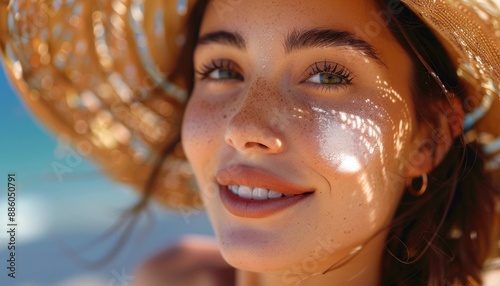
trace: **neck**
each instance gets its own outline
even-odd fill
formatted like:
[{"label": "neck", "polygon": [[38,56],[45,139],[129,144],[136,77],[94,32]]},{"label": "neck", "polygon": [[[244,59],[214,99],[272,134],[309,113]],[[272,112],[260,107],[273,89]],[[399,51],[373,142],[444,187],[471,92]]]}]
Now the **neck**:
[{"label": "neck", "polygon": [[[327,263],[321,263],[321,267],[314,267],[314,268],[327,270],[333,265],[342,265],[323,274],[312,274],[306,270],[317,262],[304,260],[304,265],[291,266],[290,270],[276,273],[258,273],[241,270],[237,270],[236,275],[236,286],[286,286],[294,285],[307,286],[341,285],[360,286],[376,286],[380,284],[381,264],[381,260],[384,247],[385,235],[381,234],[376,237],[368,243],[358,252],[350,250],[345,253],[339,254],[329,259]],[[355,252],[354,256],[351,252]]]}]

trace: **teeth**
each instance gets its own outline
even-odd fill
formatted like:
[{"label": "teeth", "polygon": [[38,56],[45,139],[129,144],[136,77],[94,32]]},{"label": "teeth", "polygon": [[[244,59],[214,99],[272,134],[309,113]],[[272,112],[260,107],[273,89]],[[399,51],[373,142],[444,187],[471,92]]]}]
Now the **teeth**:
[{"label": "teeth", "polygon": [[252,199],[252,188],[247,186],[240,186],[238,190],[238,196],[248,199]]},{"label": "teeth", "polygon": [[252,192],[252,199],[257,200],[264,200],[268,199],[268,191],[267,189],[259,188],[254,188]]},{"label": "teeth", "polygon": [[268,194],[268,198],[278,198],[282,196],[283,196],[283,194],[278,192],[276,192],[272,190],[270,190]]},{"label": "teeth", "polygon": [[295,196],[292,194],[285,194],[271,190],[266,189],[262,188],[254,188],[247,186],[229,185],[228,188],[232,193],[237,195],[246,199],[260,200],[273,199],[279,198],[285,196]]},{"label": "teeth", "polygon": [[229,185],[228,187],[234,194],[238,195],[238,186],[234,185]]}]

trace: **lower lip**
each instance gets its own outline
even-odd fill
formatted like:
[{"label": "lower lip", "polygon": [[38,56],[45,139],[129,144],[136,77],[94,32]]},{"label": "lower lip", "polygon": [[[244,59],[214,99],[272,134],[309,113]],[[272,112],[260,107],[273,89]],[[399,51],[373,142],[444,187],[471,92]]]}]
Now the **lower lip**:
[{"label": "lower lip", "polygon": [[229,212],[236,216],[250,218],[261,218],[269,216],[291,207],[309,197],[312,193],[272,199],[262,200],[253,200],[245,199],[236,195],[225,186],[221,186],[220,189],[221,199],[222,203]]}]

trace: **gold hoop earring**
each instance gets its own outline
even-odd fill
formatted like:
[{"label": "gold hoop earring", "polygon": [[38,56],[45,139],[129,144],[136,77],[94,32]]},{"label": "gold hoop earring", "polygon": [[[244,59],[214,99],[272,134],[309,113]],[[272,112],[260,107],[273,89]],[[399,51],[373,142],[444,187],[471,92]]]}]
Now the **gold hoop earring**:
[{"label": "gold hoop earring", "polygon": [[409,193],[415,196],[420,196],[425,193],[426,190],[428,185],[428,179],[427,174],[423,174],[421,177],[422,183],[421,182],[421,186],[417,191],[413,186],[413,179],[409,180],[409,182],[407,182],[407,188]]}]

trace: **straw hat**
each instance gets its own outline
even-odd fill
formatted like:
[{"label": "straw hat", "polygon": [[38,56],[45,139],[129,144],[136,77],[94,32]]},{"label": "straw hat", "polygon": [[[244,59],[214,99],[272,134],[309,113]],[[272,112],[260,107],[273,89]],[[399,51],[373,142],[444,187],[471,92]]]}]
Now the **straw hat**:
[{"label": "straw hat", "polygon": [[[188,97],[186,78],[170,76],[186,40],[186,22],[196,1],[178,0],[123,0],[101,1],[94,0],[34,1],[23,0],[13,1],[1,0],[0,5],[0,44],[6,69],[23,100],[36,116],[64,140],[68,140],[78,154],[94,159],[105,172],[117,180],[134,186],[139,190],[143,189],[162,151],[168,155],[152,184],[155,198],[162,203],[175,207],[201,206],[188,164],[178,143],[183,109]],[[464,105],[468,114],[466,121],[467,139],[480,141],[489,159],[487,167],[498,180],[500,167],[500,11],[498,3],[491,0],[478,1],[462,0],[403,0],[401,1],[434,30],[456,63],[460,75],[471,84],[467,87],[470,95]],[[65,172],[64,165],[53,168],[55,173]]]}]

